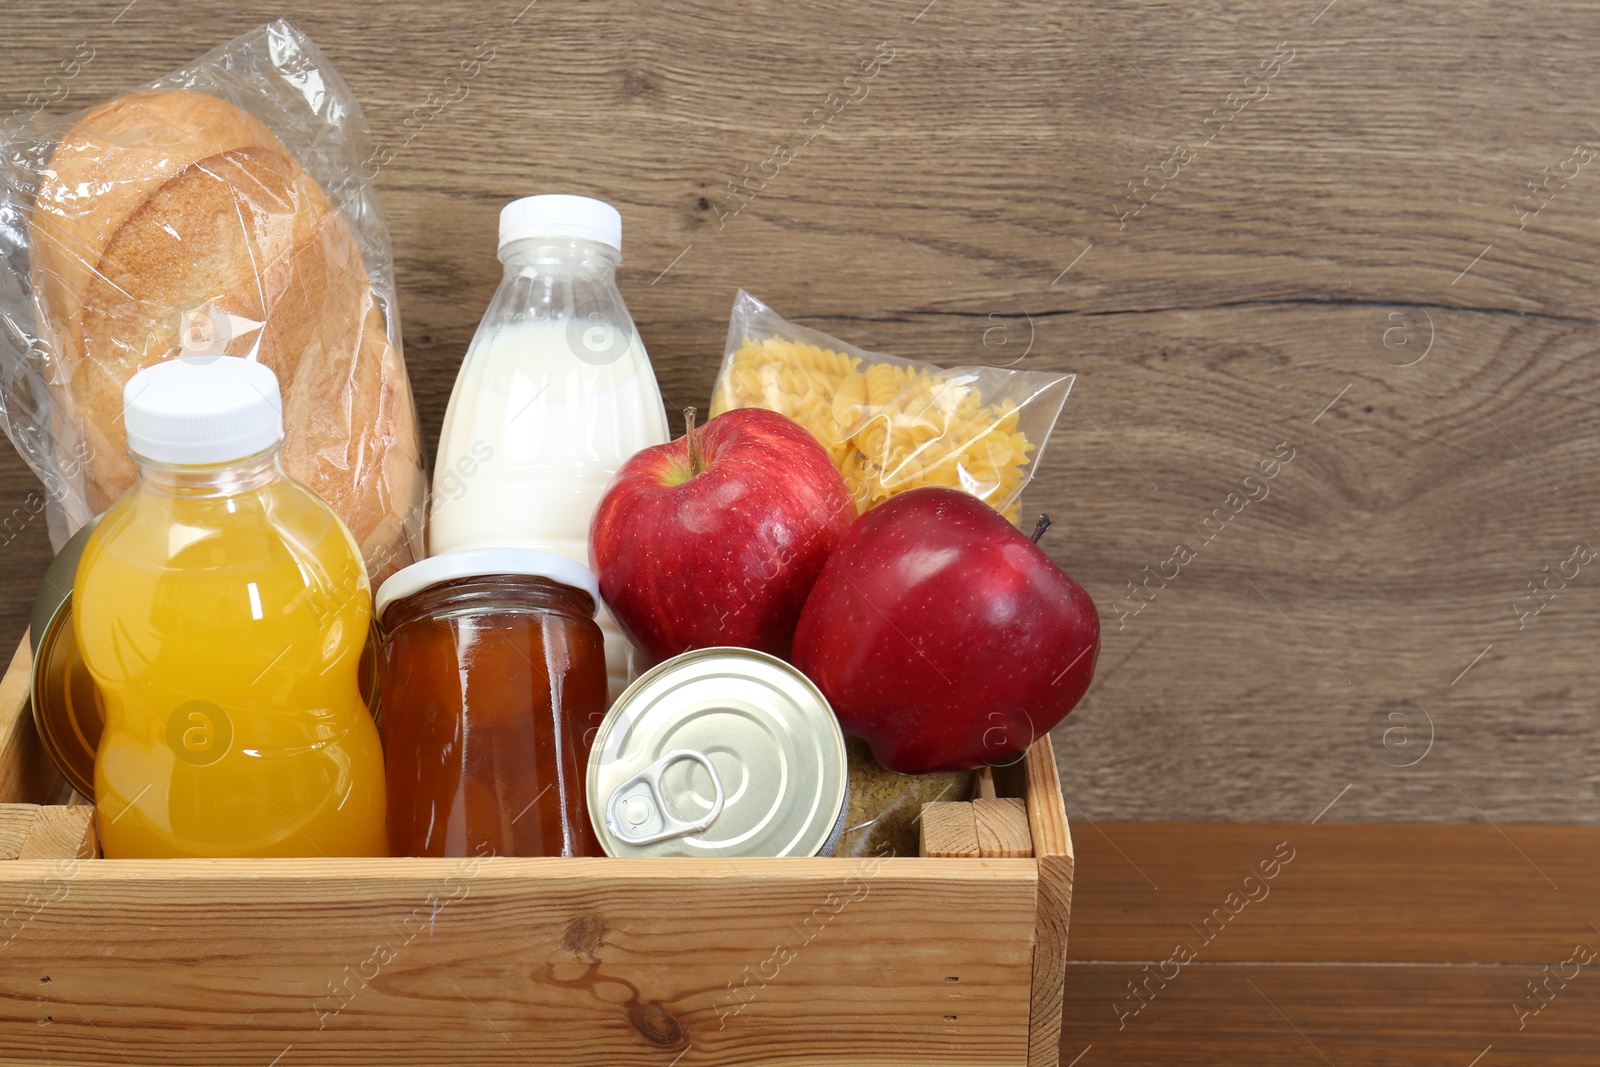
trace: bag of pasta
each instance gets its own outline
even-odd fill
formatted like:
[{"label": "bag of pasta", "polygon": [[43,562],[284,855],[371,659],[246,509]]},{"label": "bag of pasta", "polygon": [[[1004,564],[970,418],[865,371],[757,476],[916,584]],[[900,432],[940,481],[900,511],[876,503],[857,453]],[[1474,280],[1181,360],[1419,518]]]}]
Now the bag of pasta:
[{"label": "bag of pasta", "polygon": [[975,495],[1014,522],[1018,519],[1020,493],[1031,477],[1076,375],[985,367],[940,368],[934,365],[859,349],[820,332],[787,321],[743,289],[734,304],[725,352],[712,403],[712,415],[738,407],[763,407],[785,414],[807,428],[828,450],[863,513],[898,493],[922,486],[947,486]]}]

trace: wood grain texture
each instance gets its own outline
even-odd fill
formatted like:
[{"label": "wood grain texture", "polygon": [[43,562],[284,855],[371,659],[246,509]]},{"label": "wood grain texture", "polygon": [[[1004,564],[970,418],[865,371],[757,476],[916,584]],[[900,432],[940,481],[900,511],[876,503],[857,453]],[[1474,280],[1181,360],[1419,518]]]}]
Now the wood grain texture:
[{"label": "wood grain texture", "polygon": [[930,858],[953,858],[976,857],[981,853],[972,802],[958,802],[932,802],[924,804],[921,813],[919,855]]},{"label": "wood grain texture", "polygon": [[39,807],[29,804],[0,804],[0,860],[13,860],[19,858],[37,818]]},{"label": "wood grain texture", "polygon": [[88,806],[47,805],[37,808],[37,815],[29,830],[27,838],[15,858],[21,860],[64,859],[89,859],[98,856],[98,842],[94,809]]},{"label": "wood grain texture", "polygon": [[1600,986],[1589,966],[1520,1031],[1515,1005],[1533,1002],[1526,983],[1542,978],[1540,968],[1515,966],[1486,968],[1435,966],[1402,968],[1331,964],[1313,968],[1263,964],[1228,966],[1190,964],[1135,1017],[1118,1017],[1116,1007],[1137,1002],[1127,992],[1127,983],[1141,980],[1141,966],[1074,962],[1067,974],[1070,1031],[1060,1047],[1062,1065],[1089,1049],[1079,1065],[1114,1064],[1120,1067],[1284,1067],[1288,1065],[1355,1067],[1470,1067],[1513,1065],[1584,1067],[1595,1063]]},{"label": "wood grain texture", "polygon": [[1053,744],[1048,737],[1030,746],[1020,764],[997,771],[997,776],[1012,777],[1019,768],[1027,783],[1026,799],[1029,828],[1038,875],[1038,884],[1028,1056],[1029,1067],[1054,1067],[1058,1057],[1058,1043],[1065,1022],[1062,998],[1075,865],[1074,847],[1065,814]]},{"label": "wood grain texture", "polygon": [[1033,855],[1025,800],[1020,798],[980,797],[971,802],[978,844],[979,855],[991,858],[1025,858]]},{"label": "wood grain texture", "polygon": [[64,785],[64,780],[46,755],[32,719],[30,697],[31,673],[31,651],[26,628],[23,637],[14,650],[4,676],[0,678],[0,803],[46,803],[55,799]]},{"label": "wood grain texture", "polygon": [[1437,1067],[1592,1063],[1600,1040],[1600,975],[1595,965],[1567,962],[1600,949],[1600,831],[1590,827],[1503,826],[1105,823],[1079,832],[1071,953],[1066,969],[1061,1064],[1091,1049],[1081,1063],[1226,1065],[1397,1064]]},{"label": "wood grain texture", "polygon": [[702,1063],[1019,1064],[1026,1057],[1036,877],[1030,860],[680,860],[307,860],[258,861],[12,861],[0,873],[0,916],[21,909],[27,919],[7,944],[0,979],[0,1063],[150,1062],[260,1066],[293,1045],[296,1056],[318,1063],[648,1065],[684,1061]]},{"label": "wood grain texture", "polygon": [[[1600,726],[1590,712],[1600,664],[1588,651],[1599,582],[1585,567],[1533,618],[1529,588],[1599,534],[1600,490],[1587,468],[1600,431],[1600,374],[1590,361],[1600,170],[1541,186],[1550,202],[1526,221],[1515,210],[1594,133],[1583,87],[1600,11],[1574,1],[1468,6],[1244,3],[1191,6],[1020,3],[626,4],[599,10],[568,0],[479,4],[137,4],[119,17],[97,0],[11,3],[0,51],[0,113],[22,106],[82,40],[96,53],[53,108],[82,107],[168,70],[280,11],[310,32],[355,89],[390,162],[376,179],[394,239],[406,346],[427,442],[433,442],[462,352],[497,282],[494,213],[511,197],[558,188],[610,198],[627,219],[622,287],[652,354],[670,409],[707,401],[735,288],[748,287],[789,317],[873,348],[950,363],[1077,371],[1077,386],[1024,503],[1057,518],[1046,546],[1096,597],[1107,622],[1098,683],[1058,735],[1074,801],[1092,818],[1305,820],[1352,781],[1330,820],[1600,822]],[[37,519],[0,549],[4,620],[16,634],[45,555]],[[795,129],[883,41],[895,54],[860,98],[803,145]],[[1295,458],[1210,542],[1196,529],[1280,442]],[[403,125],[455,65],[487,41],[496,53],[461,98],[411,133]],[[1130,587],[1160,569],[1181,542],[1197,552],[1134,616]],[[777,144],[798,147],[793,161],[744,200],[726,186],[760,172]],[[8,454],[0,487],[0,515],[37,489]],[[1128,219],[1131,180],[1150,204]],[[1172,175],[1178,141],[1194,156]]]},{"label": "wood grain texture", "polygon": [[1074,903],[1072,956],[1079,959],[1166,959],[1181,940],[1193,944],[1201,961],[1217,963],[1346,961],[1391,964],[1540,964],[1559,959],[1575,938],[1600,935],[1586,925],[1600,919],[1600,829],[1586,827],[1242,824],[1079,823],[1077,839],[1083,855]]},{"label": "wood grain texture", "polygon": [[0,803],[0,860],[87,859],[99,854],[93,807],[56,805],[41,806],[21,803]]}]

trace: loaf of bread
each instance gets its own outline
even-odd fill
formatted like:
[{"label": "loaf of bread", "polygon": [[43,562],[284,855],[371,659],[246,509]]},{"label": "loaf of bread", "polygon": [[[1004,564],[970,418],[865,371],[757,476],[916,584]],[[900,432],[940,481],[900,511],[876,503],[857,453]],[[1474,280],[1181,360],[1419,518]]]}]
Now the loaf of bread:
[{"label": "loaf of bread", "polygon": [[286,472],[318,493],[346,523],[364,554],[373,586],[421,555],[425,488],[415,411],[408,381],[355,237],[318,183],[263,123],[224,100],[188,91],[140,91],[91,110],[63,137],[42,177],[31,219],[31,280],[46,312],[45,332],[57,362],[51,380],[60,412],[81,428],[84,491],[91,514],[103,510],[131,486],[136,471],[126,452],[121,417],[123,385],[142,368],[182,354],[254,358],[273,368],[282,388],[286,434],[282,455]]}]

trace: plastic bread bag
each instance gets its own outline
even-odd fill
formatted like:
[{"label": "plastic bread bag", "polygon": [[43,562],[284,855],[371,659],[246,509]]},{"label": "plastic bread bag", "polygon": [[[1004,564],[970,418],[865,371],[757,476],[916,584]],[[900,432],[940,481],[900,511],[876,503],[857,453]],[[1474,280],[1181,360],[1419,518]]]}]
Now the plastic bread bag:
[{"label": "plastic bread bag", "polygon": [[267,363],[280,379],[286,432],[281,458],[288,473],[317,492],[342,517],[362,550],[372,584],[422,555],[426,489],[415,409],[402,358],[389,237],[371,183],[361,169],[370,137],[349,86],[313,43],[285,20],[243,35],[180,70],[84,112],[68,115],[14,113],[0,119],[0,419],[17,450],[44,483],[52,540],[56,545],[123,494],[135,478],[121,422],[123,385],[136,371],[170,357],[244,357]]},{"label": "plastic bread bag", "polygon": [[1019,514],[1019,494],[1030,479],[1076,375],[983,367],[941,368],[935,365],[864,350],[787,320],[742,289],[734,302],[725,352],[711,407],[713,416],[731,408],[757,406],[779,411],[805,426],[828,449],[862,513],[900,492],[929,484],[957,488],[978,497],[1015,522]]}]

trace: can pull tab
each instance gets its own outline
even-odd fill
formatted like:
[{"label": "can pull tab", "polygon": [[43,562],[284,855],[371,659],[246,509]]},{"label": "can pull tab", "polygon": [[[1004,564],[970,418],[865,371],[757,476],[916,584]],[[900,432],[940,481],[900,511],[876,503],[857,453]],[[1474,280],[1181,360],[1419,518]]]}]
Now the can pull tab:
[{"label": "can pull tab", "polygon": [[[712,825],[724,807],[724,790],[714,766],[705,754],[694,750],[681,749],[671,751],[624,782],[614,790],[607,804],[607,818],[610,830],[622,841],[634,845],[644,845],[704,831]],[[695,761],[709,773],[715,792],[710,810],[696,821],[681,820],[669,810],[663,796],[661,780],[668,767],[680,761]]]}]

